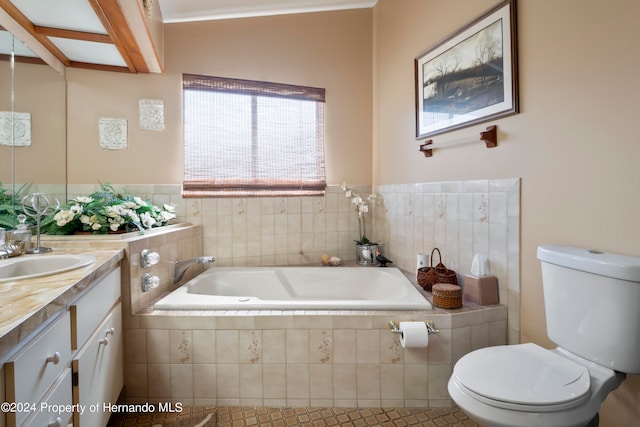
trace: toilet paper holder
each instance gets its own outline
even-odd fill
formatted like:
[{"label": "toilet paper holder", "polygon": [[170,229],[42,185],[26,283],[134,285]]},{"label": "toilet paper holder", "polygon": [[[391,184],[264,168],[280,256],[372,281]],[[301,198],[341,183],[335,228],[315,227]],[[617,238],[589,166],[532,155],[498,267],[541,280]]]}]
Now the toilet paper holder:
[{"label": "toilet paper holder", "polygon": [[[431,321],[426,321],[424,322],[427,328],[427,331],[429,335],[438,334],[439,330],[435,328],[433,322]],[[400,328],[399,327],[399,322],[395,321],[391,320],[393,321],[389,321],[389,327],[392,333],[396,334],[400,334],[401,332]]]}]

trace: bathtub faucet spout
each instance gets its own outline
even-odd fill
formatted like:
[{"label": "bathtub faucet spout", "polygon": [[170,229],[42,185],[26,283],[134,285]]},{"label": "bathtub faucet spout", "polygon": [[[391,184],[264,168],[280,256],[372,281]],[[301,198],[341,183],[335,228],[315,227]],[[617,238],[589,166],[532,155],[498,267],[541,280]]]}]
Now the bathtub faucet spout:
[{"label": "bathtub faucet spout", "polygon": [[181,261],[175,261],[174,280],[174,284],[177,284],[183,277],[186,271],[190,266],[198,264],[211,264],[215,262],[215,257],[211,256],[203,256]]}]

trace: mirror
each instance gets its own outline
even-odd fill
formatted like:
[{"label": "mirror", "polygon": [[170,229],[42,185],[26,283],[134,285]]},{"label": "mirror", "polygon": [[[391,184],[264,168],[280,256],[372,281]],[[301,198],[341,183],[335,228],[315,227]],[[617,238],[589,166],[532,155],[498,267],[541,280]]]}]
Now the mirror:
[{"label": "mirror", "polygon": [[62,202],[66,202],[66,79],[38,58],[21,42],[6,31],[0,31],[0,179],[6,192],[17,196],[16,204],[20,205],[22,192],[44,192],[55,196]]}]

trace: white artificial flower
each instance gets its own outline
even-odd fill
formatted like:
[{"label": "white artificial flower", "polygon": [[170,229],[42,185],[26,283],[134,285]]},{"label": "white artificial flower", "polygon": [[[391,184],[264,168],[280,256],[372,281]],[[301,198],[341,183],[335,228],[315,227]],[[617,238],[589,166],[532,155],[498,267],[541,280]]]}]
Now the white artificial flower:
[{"label": "white artificial flower", "polygon": [[70,213],[75,214],[80,214],[82,213],[84,209],[81,205],[77,204],[71,206],[69,210]]},{"label": "white artificial flower", "polygon": [[133,210],[129,210],[127,213],[128,215],[134,223],[136,223],[140,222],[140,219],[137,213]]},{"label": "white artificial flower", "polygon": [[163,211],[158,214],[158,221],[164,223],[174,218],[176,218],[176,216],[174,213],[166,211]]},{"label": "white artificial flower", "polygon": [[[147,206],[147,204],[142,198],[135,196],[137,197],[134,197],[135,202],[140,206]],[[137,209],[137,208],[138,207],[134,208]]]},{"label": "white artificial flower", "polygon": [[72,220],[74,215],[69,211],[61,210],[54,215],[54,220],[56,221],[56,225],[60,227],[64,226],[65,225],[71,220]]},{"label": "white artificial flower", "polygon": [[85,196],[80,196],[76,198],[75,201],[79,203],[83,203],[87,204],[92,202],[95,200],[91,197]]},{"label": "white artificial flower", "polygon": [[106,206],[105,208],[107,216],[114,218],[118,217],[121,213],[121,208],[120,210],[119,206],[113,205],[111,206]]},{"label": "white artificial flower", "polygon": [[151,228],[156,224],[156,220],[153,217],[149,212],[145,212],[140,215],[140,221],[145,228]]},{"label": "white artificial flower", "polygon": [[130,201],[126,201],[122,203],[121,206],[126,209],[132,209],[134,210],[139,208],[140,207],[137,203]]}]

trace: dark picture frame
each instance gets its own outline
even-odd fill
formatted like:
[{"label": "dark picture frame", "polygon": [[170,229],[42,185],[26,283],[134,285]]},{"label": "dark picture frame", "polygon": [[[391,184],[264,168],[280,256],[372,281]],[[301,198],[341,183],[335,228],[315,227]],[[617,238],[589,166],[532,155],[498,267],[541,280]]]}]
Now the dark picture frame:
[{"label": "dark picture frame", "polygon": [[431,48],[419,55],[415,60],[416,117],[416,139],[421,139],[514,114],[519,113],[518,96],[516,14],[516,0],[508,0],[501,3]]}]

